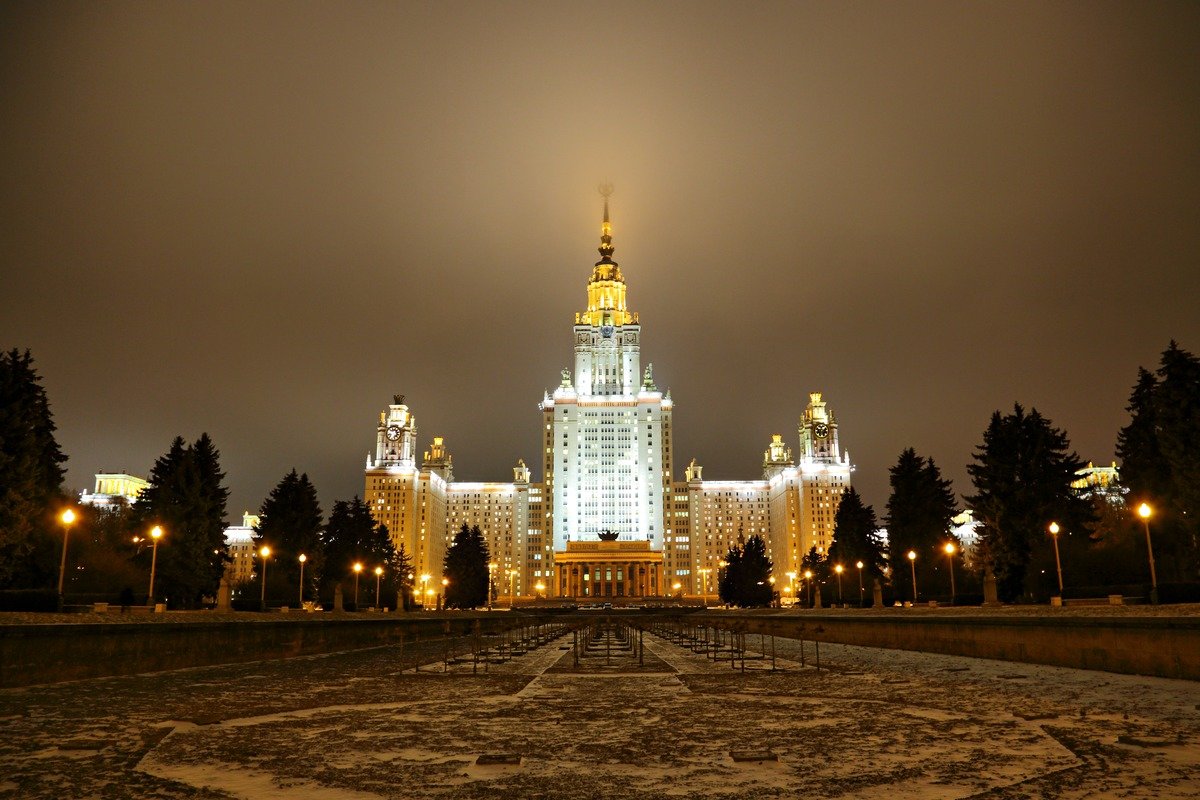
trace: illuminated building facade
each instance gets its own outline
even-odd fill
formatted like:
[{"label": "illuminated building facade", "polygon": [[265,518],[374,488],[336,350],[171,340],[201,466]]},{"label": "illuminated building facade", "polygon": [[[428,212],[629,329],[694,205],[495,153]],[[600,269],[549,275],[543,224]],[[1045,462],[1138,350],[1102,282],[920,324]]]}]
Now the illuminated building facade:
[{"label": "illuminated building facade", "polygon": [[258,562],[256,554],[255,531],[260,521],[258,516],[245,511],[241,526],[230,526],[225,529],[224,534],[230,560],[226,565],[224,575],[231,587],[237,587],[250,581],[255,577]]},{"label": "illuminated building facade", "polygon": [[840,445],[837,420],[820,393],[812,393],[800,421],[798,460],[780,435],[774,435],[764,454],[762,477],[751,481],[706,481],[694,459],[679,482],[673,480],[672,399],[655,385],[651,366],[641,367],[641,326],[637,314],[628,308],[625,277],[615,260],[607,192],[605,196],[599,255],[588,282],[586,310],[576,313],[573,328],[574,369],[562,369],[558,386],[542,395],[540,442],[543,480],[534,483],[524,461],[517,462],[512,483],[462,483],[454,480],[452,460],[439,436],[417,465],[416,421],[401,395],[379,415],[375,452],[367,457],[364,496],[376,519],[387,526],[397,546],[403,544],[419,573],[440,577],[445,550],[463,524],[480,527],[489,546],[498,594],[603,597],[659,596],[671,594],[677,581],[684,592],[715,596],[719,561],[740,540],[756,534],[766,539],[777,576],[795,570],[810,547],[824,553],[832,541],[834,514],[854,470]]},{"label": "illuminated building facade", "polygon": [[102,473],[95,474],[94,492],[85,490],[80,493],[79,502],[85,505],[90,505],[100,508],[110,508],[122,504],[134,504],[140,495],[150,484],[146,479],[126,473]]}]

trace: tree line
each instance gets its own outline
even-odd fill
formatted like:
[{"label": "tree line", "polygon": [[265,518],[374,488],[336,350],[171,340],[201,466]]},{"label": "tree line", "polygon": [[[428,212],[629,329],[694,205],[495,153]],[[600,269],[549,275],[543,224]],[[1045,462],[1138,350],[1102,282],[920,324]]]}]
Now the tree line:
[{"label": "tree line", "polygon": [[[994,411],[968,466],[973,491],[964,497],[978,524],[978,546],[970,554],[949,533],[957,507],[955,492],[934,461],[907,447],[890,470],[891,493],[882,521],[889,534],[883,543],[875,510],[852,488],[847,489],[836,512],[834,537],[827,552],[809,551],[801,568],[829,584],[837,564],[862,576],[868,588],[878,579],[897,593],[949,594],[952,574],[960,577],[959,591],[977,589],[985,573],[993,575],[1002,601],[1047,594],[1053,561],[1049,521],[1058,522],[1063,560],[1079,579],[1101,584],[1145,582],[1146,537],[1131,509],[1145,501],[1152,509],[1153,541],[1161,582],[1195,582],[1200,576],[1200,359],[1171,341],[1154,371],[1140,367],[1126,408],[1130,419],[1117,434],[1117,451],[1127,503],[1113,503],[1111,495],[1082,496],[1070,486],[1083,464],[1066,434],[1036,409],[1015,403],[1010,412]],[[151,470],[150,485],[136,504],[103,513],[85,507],[73,527],[70,591],[112,591],[118,585],[133,591],[148,571],[155,547],[144,536],[151,524],[167,531],[158,547],[155,595],[183,608],[212,600],[229,558],[224,536],[227,492],[216,446],[206,433],[192,443],[178,436]],[[44,589],[55,585],[63,532],[58,512],[71,501],[63,487],[66,457],[56,441],[54,418],[29,350],[0,353],[0,589]],[[303,595],[322,599],[352,578],[351,564],[363,563],[370,591],[375,567],[384,568],[377,605],[396,594],[409,603],[413,588],[411,555],[395,548],[385,526],[376,522],[361,497],[335,502],[326,521],[309,477],[293,469],[282,478],[261,505],[255,538],[256,552],[267,546],[267,594],[275,600]],[[483,605],[491,591],[486,544],[477,528],[458,532],[446,555],[446,604],[465,607]],[[719,579],[722,597],[741,606],[770,602],[772,566],[760,536],[731,547]],[[300,553],[305,555],[304,587],[300,586]]]}]

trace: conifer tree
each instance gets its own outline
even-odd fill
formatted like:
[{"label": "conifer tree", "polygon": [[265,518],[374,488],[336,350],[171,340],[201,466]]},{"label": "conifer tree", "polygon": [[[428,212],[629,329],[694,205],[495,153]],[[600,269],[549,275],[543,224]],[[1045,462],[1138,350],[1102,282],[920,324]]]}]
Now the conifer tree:
[{"label": "conifer tree", "polygon": [[62,531],[57,527],[57,513],[66,500],[62,490],[66,459],[54,436],[56,429],[45,392],[29,351],[13,350],[0,354],[0,587],[30,588],[55,585]]},{"label": "conifer tree", "polygon": [[[935,573],[949,572],[940,568],[946,563],[942,548],[950,540],[949,527],[957,509],[951,481],[943,478],[933,459],[920,457],[913,448],[906,448],[900,455],[896,464],[890,470],[891,494],[887,503],[888,558],[893,570],[892,578],[896,581],[898,571],[907,576],[912,573],[907,564],[907,553],[911,550],[919,554],[915,564],[919,583],[926,588],[933,586]],[[949,575],[937,579],[938,591],[950,592]]]},{"label": "conifer tree", "polygon": [[386,526],[374,519],[367,504],[357,496],[348,501],[335,501],[322,538],[324,549],[324,567],[320,582],[322,598],[332,597],[335,585],[342,584],[344,591],[354,583],[353,565],[360,562],[364,568],[360,578],[360,602],[371,594],[362,595],[363,579],[370,582],[370,592],[374,592],[374,568],[384,567],[384,578],[381,582],[381,598],[390,596],[397,588],[397,553]]},{"label": "conifer tree", "polygon": [[1045,532],[1050,520],[1056,520],[1063,528],[1082,530],[1092,521],[1090,504],[1075,495],[1070,485],[1082,463],[1070,447],[1068,436],[1033,409],[1028,412],[1019,404],[1014,404],[1014,411],[1007,416],[995,411],[974,458],[976,463],[967,466],[976,494],[967,498],[979,523],[980,548],[983,562],[994,570],[999,598],[1010,602],[1031,589],[1026,584],[1028,568],[1036,549],[1052,547]]},{"label": "conifer tree", "polygon": [[864,586],[872,585],[874,579],[883,577],[885,567],[884,546],[878,532],[878,525],[873,507],[863,503],[861,497],[851,486],[843,495],[835,515],[835,527],[834,536],[828,552],[828,559],[833,565],[842,564],[846,573],[843,579],[857,581],[857,562],[863,562],[862,575]]},{"label": "conifer tree", "polygon": [[468,527],[465,522],[444,555],[444,576],[449,581],[445,593],[445,605],[449,608],[474,608],[486,605],[488,601],[489,560],[491,555],[479,526]]},{"label": "conifer tree", "polygon": [[306,473],[299,474],[293,468],[271,491],[259,510],[259,524],[255,530],[256,546],[269,545],[273,552],[268,579],[268,589],[275,601],[299,600],[300,555],[305,554],[304,574],[306,599],[311,593],[324,566],[322,537],[323,517],[316,490]]},{"label": "conifer tree", "polygon": [[1153,526],[1156,557],[1163,578],[1194,581],[1200,574],[1200,360],[1173,341],[1161,356],[1159,366],[1155,374],[1141,368],[1127,408],[1132,420],[1119,432],[1117,450],[1121,463],[1121,482],[1129,488],[1129,501],[1134,505],[1146,502],[1154,509]]},{"label": "conifer tree", "polygon": [[718,589],[720,598],[727,604],[742,607],[758,607],[769,606],[773,600],[773,589],[770,583],[772,564],[767,552],[765,541],[756,533],[742,544],[733,546],[726,555],[724,566],[719,577]]}]

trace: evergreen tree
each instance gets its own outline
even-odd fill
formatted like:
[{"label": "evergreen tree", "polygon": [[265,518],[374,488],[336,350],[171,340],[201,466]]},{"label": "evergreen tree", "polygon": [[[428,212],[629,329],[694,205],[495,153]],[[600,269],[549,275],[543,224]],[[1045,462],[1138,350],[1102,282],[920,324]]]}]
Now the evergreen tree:
[{"label": "evergreen tree", "polygon": [[773,589],[770,583],[772,564],[767,552],[766,542],[756,533],[742,544],[736,545],[727,553],[724,566],[719,577],[719,595],[726,604],[742,607],[768,607],[773,601]]},{"label": "evergreen tree", "polygon": [[872,585],[873,579],[883,577],[886,562],[883,543],[879,535],[875,512],[872,506],[863,504],[861,497],[851,486],[843,495],[835,515],[835,527],[834,536],[828,552],[828,560],[835,565],[842,564],[846,573],[842,580],[858,581],[857,564],[860,560],[863,564],[861,576],[864,582],[864,588]]},{"label": "evergreen tree", "polygon": [[1014,404],[1014,412],[1008,415],[994,412],[981,444],[974,456],[976,463],[967,466],[977,494],[967,498],[979,523],[980,546],[984,563],[993,569],[1000,598],[1010,602],[1031,589],[1026,583],[1028,568],[1036,550],[1052,547],[1045,532],[1050,520],[1057,520],[1065,530],[1082,530],[1091,520],[1091,506],[1072,492],[1070,485],[1075,472],[1084,465],[1070,447],[1068,436],[1033,409],[1028,412],[1019,404]]},{"label": "evergreen tree", "polygon": [[335,587],[341,583],[348,602],[353,601],[354,563],[361,563],[364,568],[359,578],[359,602],[372,596],[374,585],[366,586],[374,577],[374,569],[382,566],[384,570],[384,579],[380,581],[380,604],[384,597],[392,596],[398,587],[397,574],[397,553],[386,526],[374,519],[367,504],[356,495],[351,501],[335,501],[322,539],[324,546],[324,567],[320,582],[322,597],[332,597]]},{"label": "evergreen tree", "polygon": [[55,583],[62,537],[56,514],[67,501],[62,491],[66,459],[54,436],[56,430],[46,393],[36,372],[30,351],[13,350],[0,354],[0,587],[52,587]]},{"label": "evergreen tree", "polygon": [[300,555],[307,557],[304,565],[305,599],[310,598],[323,568],[323,517],[316,490],[306,474],[298,474],[293,468],[271,491],[259,510],[259,524],[255,530],[256,546],[269,545],[273,556],[268,574],[268,590],[274,603],[291,604],[299,599]]},{"label": "evergreen tree", "polygon": [[[229,490],[223,486],[224,474],[220,469],[218,452],[207,434],[203,434],[191,445],[187,445],[182,437],[176,437],[167,452],[156,461],[149,478],[149,486],[143,491],[135,508],[135,528],[144,534],[153,525],[160,525],[165,533],[158,546],[156,596],[150,602],[164,597],[172,606],[190,608],[208,598],[215,597],[228,557],[224,536],[226,505]],[[149,568],[150,554],[143,553],[141,558]]]},{"label": "evergreen tree", "polygon": [[445,607],[450,608],[474,608],[486,605],[488,601],[489,560],[491,555],[479,526],[469,527],[464,523],[444,556],[444,575],[448,582],[445,593]]},{"label": "evergreen tree", "polygon": [[890,469],[890,481],[892,492],[887,504],[888,558],[893,570],[892,579],[897,580],[898,571],[911,576],[911,569],[900,570],[908,563],[907,554],[911,549],[919,555],[915,563],[919,583],[926,588],[936,585],[948,595],[950,586],[948,574],[934,582],[934,574],[944,572],[941,567],[946,564],[943,547],[950,540],[949,527],[957,509],[951,481],[944,479],[932,458],[922,458],[910,447],[901,453],[895,466]]},{"label": "evergreen tree", "polygon": [[1153,374],[1141,368],[1130,399],[1130,423],[1119,431],[1117,449],[1121,463],[1122,482],[1129,488],[1131,504],[1146,502],[1156,511],[1152,521],[1156,554],[1162,575],[1172,579],[1195,580],[1200,573],[1200,360],[1173,341],[1161,355],[1159,369]]},{"label": "evergreen tree", "polygon": [[415,565],[402,542],[396,552],[394,563],[394,572],[400,607],[407,611],[413,608],[413,591],[415,583]]}]

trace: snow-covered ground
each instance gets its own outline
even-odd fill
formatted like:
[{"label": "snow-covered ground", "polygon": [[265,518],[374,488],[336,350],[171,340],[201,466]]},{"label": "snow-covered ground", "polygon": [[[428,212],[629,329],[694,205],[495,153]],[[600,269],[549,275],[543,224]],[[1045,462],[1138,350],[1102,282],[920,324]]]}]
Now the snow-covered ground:
[{"label": "snow-covered ground", "polygon": [[[1194,798],[1200,795],[1200,683],[896,651],[822,645],[820,670],[814,669],[814,646],[790,641],[774,640],[775,668],[767,658],[746,662],[747,672],[650,635],[642,659],[615,640],[594,648],[575,665],[569,635],[503,664],[429,664],[416,672],[395,648],[0,691],[0,798],[315,798],[319,800],[432,797],[485,798],[861,797],[866,798]],[[476,763],[479,756],[509,756],[496,764]]]}]

